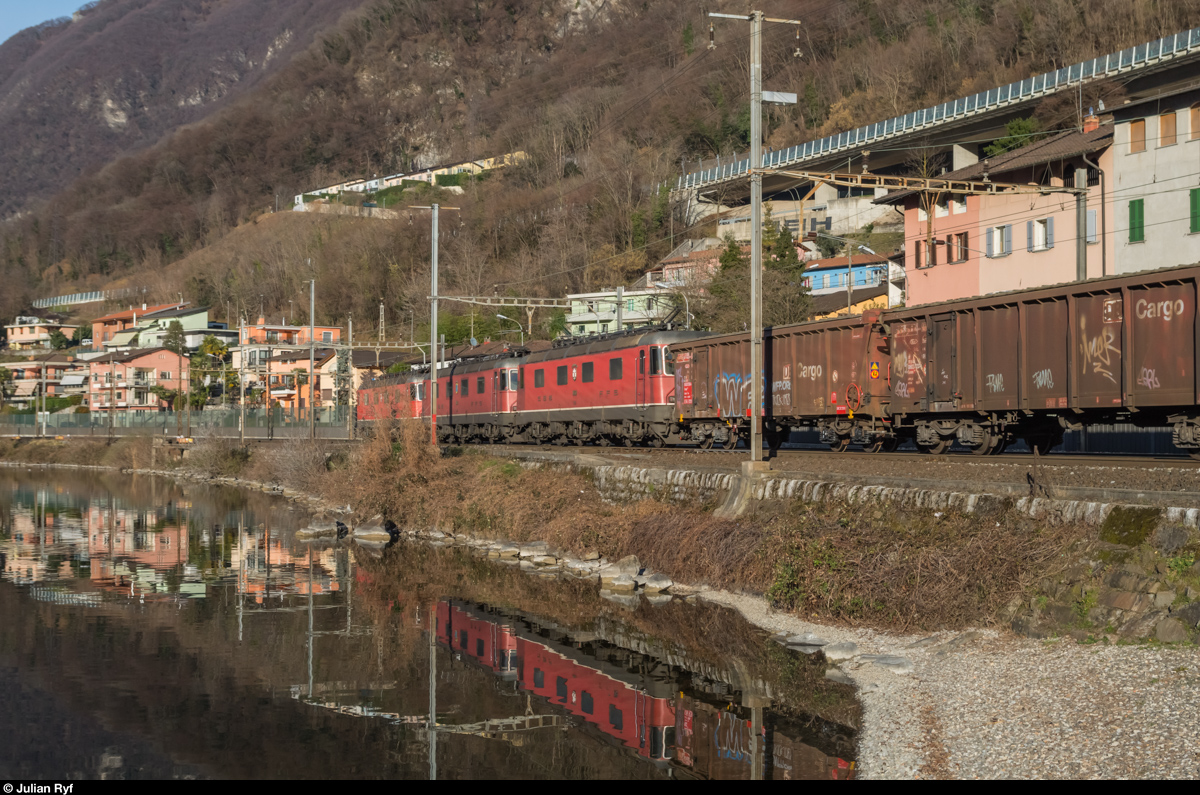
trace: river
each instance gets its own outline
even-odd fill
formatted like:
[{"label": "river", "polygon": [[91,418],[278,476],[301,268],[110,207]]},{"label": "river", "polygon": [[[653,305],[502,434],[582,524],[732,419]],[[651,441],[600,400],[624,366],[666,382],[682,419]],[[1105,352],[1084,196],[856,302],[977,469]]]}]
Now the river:
[{"label": "river", "polygon": [[378,779],[853,779],[860,708],[853,688],[827,679],[825,660],[792,652],[724,607],[680,598],[621,603],[603,599],[594,583],[530,572],[459,549],[404,542],[375,548],[348,542],[300,542],[293,537],[306,518],[283,500],[258,493],[153,478],[63,470],[0,468],[0,645],[0,779],[333,778]]}]

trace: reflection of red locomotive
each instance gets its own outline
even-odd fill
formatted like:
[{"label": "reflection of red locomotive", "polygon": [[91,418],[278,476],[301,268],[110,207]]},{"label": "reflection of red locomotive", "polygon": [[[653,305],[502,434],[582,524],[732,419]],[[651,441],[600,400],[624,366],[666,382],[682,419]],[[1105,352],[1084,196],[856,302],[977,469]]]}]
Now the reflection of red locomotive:
[{"label": "reflection of red locomotive", "polygon": [[552,648],[548,643],[520,636],[511,625],[488,619],[469,608],[442,602],[438,606],[438,637],[447,646],[472,658],[503,678],[517,680],[521,688],[540,696],[595,727],[642,757],[658,762],[667,760],[676,718],[669,698],[653,698],[645,692],[600,670],[585,665]]},{"label": "reflection of red locomotive", "polygon": [[[751,721],[729,705],[717,706],[679,692],[677,685],[630,671],[630,666],[612,663],[600,654],[591,654],[570,642],[557,642],[527,630],[523,624],[485,613],[473,607],[442,601],[437,608],[437,635],[441,643],[575,716],[639,756],[658,764],[670,764],[683,772],[709,779],[752,779]],[[773,779],[846,779],[852,777],[854,765],[793,738],[773,724],[763,733],[765,752],[763,775]]]}]

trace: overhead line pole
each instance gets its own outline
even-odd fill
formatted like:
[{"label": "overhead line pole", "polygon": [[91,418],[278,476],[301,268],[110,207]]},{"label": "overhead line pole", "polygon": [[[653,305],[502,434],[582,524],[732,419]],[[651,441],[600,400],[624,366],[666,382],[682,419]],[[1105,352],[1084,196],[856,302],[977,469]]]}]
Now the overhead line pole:
[{"label": "overhead line pole", "polygon": [[431,211],[431,292],[430,296],[431,308],[431,352],[430,379],[432,395],[431,400],[431,444],[436,446],[438,442],[437,435],[437,415],[439,395],[437,375],[439,357],[438,342],[438,224],[440,209],[456,210],[460,209],[455,207],[442,208],[436,203],[429,206],[414,206],[409,209],[427,209]]},{"label": "overhead line pole", "polygon": [[751,25],[751,61],[750,66],[751,120],[750,139],[751,228],[751,313],[750,324],[751,348],[749,445],[751,453],[751,467],[758,468],[764,463],[762,439],[764,406],[764,389],[762,294],[762,118],[763,91],[762,82],[762,26],[764,21],[796,25],[802,24],[797,20],[766,18],[762,12],[756,10],[747,15],[734,15],[709,12],[709,17],[749,21]]}]

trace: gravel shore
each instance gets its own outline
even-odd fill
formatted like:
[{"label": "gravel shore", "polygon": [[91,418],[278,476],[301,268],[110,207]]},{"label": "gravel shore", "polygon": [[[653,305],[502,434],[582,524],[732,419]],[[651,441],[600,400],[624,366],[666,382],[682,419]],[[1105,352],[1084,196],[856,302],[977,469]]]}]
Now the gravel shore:
[{"label": "gravel shore", "polygon": [[[859,776],[866,778],[1200,778],[1200,651],[1195,647],[1081,645],[1070,639],[1032,640],[990,630],[938,633],[931,636],[901,635],[812,624],[773,610],[759,598],[707,590],[701,597],[734,608],[759,627],[789,635],[811,633],[831,643],[856,643],[859,655],[839,664],[860,691],[865,717],[860,736]],[[867,659],[872,654],[903,658],[903,663],[884,659],[885,666]]]}]

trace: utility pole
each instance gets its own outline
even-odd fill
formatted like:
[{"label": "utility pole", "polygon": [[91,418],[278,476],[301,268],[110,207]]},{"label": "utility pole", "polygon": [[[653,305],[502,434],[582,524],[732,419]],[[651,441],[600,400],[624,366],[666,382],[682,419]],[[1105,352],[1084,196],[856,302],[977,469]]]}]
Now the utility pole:
[{"label": "utility pole", "polygon": [[[763,388],[765,375],[763,371],[762,277],[762,110],[763,99],[762,76],[762,26],[764,21],[796,25],[802,24],[797,20],[765,18],[763,12],[755,10],[748,15],[735,15],[710,12],[709,17],[750,21],[751,28],[750,92],[751,96],[750,165],[751,199],[751,347],[750,434],[751,468],[760,468],[763,464],[762,431],[764,407]],[[795,103],[794,95],[789,101]]]},{"label": "utility pole", "polygon": [[46,358],[43,360],[41,370],[41,398],[42,406],[40,428],[40,435],[44,438],[46,435],[46,423],[47,401],[46,388],[47,390],[47,371],[49,364],[49,358],[53,354],[47,354]]},{"label": "utility pole", "polygon": [[116,353],[111,353],[110,358],[108,415],[109,423],[109,433],[110,441],[115,434],[115,381],[116,383],[115,359]]},{"label": "utility pole", "polygon": [[355,414],[356,389],[354,384],[353,343],[353,319],[351,313],[348,318],[348,367],[349,371],[348,376],[349,380],[347,404],[347,440],[353,440],[353,425]]},{"label": "utility pole", "polygon": [[316,403],[315,340],[315,278],[310,281],[310,337],[309,402],[310,426],[310,439],[315,441]]},{"label": "utility pole", "polygon": [[429,755],[429,780],[437,780],[437,759],[436,736],[437,727],[436,708],[436,680],[437,603],[433,602],[430,608],[429,622],[427,628],[429,643],[429,711],[428,735]]},{"label": "utility pole", "polygon": [[245,447],[246,402],[245,389],[245,364],[247,356],[245,334],[245,323],[243,317],[239,317],[239,345],[241,349],[239,359],[239,409],[240,413],[239,426],[240,444]]},{"label": "utility pole", "polygon": [[847,246],[848,265],[847,278],[847,288],[846,292],[847,298],[847,316],[853,315],[852,308],[853,304],[852,293],[852,288],[853,274],[852,270],[853,244]]},{"label": "utility pole", "polygon": [[[438,225],[440,206],[434,203],[430,206],[414,206],[409,209],[427,209],[431,211],[431,292],[430,296],[431,308],[431,348],[430,381],[432,393],[431,402],[431,444],[436,446],[438,442],[437,433],[437,415],[439,395],[437,386],[439,354],[438,345],[439,341],[438,328]],[[458,207],[447,207],[443,209],[458,211]]]},{"label": "utility pole", "polygon": [[623,319],[624,301],[623,286],[616,287],[616,305],[615,309],[616,325],[616,330],[619,334],[623,329]]}]

